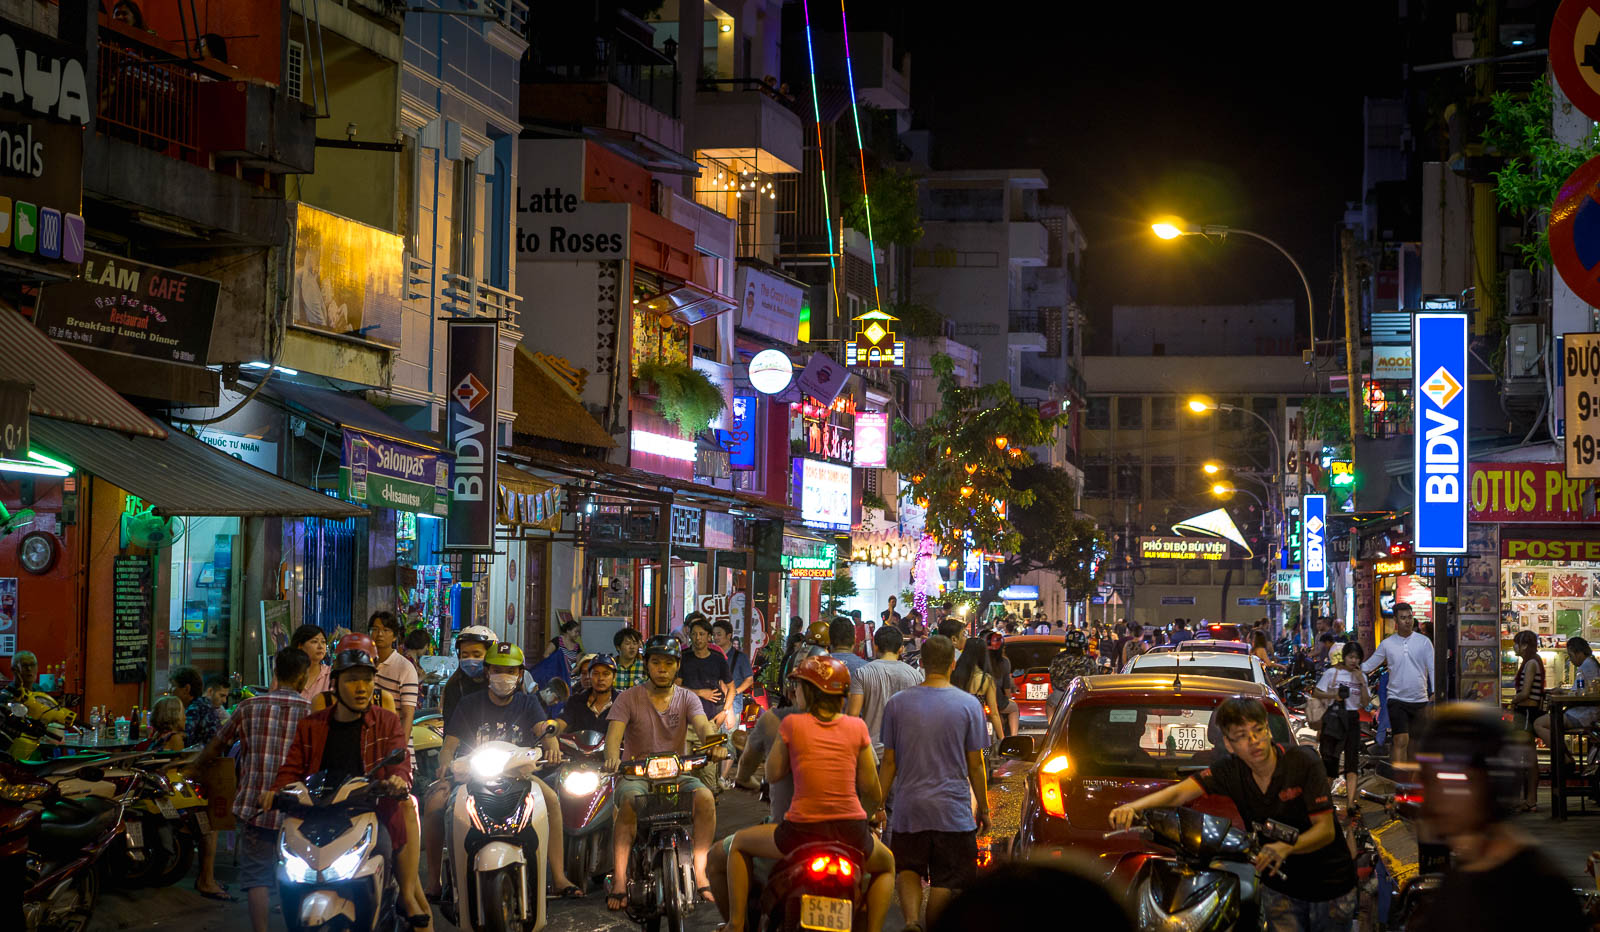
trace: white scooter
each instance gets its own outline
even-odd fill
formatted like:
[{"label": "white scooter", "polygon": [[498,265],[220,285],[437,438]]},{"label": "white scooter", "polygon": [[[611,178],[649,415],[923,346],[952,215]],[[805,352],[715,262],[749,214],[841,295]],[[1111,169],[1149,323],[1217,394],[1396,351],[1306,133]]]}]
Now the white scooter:
[{"label": "white scooter", "polygon": [[538,932],[546,923],[545,877],[547,865],[548,815],[543,794],[533,781],[533,772],[543,760],[542,748],[522,748],[507,742],[491,740],[451,764],[451,775],[460,784],[452,790],[442,871],[441,912],[463,932]]},{"label": "white scooter", "polygon": [[276,794],[272,808],[286,814],[279,839],[280,863],[278,876],[283,915],[290,932],[344,929],[375,932],[410,928],[398,906],[399,887],[391,861],[393,851],[376,813],[380,787],[372,781],[379,770],[405,761],[405,749],[395,749],[365,775],[341,778],[323,771],[288,786]]}]

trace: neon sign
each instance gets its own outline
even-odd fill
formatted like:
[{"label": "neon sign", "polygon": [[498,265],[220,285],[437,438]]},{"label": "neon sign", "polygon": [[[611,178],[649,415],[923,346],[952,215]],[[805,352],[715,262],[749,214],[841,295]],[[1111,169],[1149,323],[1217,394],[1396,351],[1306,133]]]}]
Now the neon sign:
[{"label": "neon sign", "polygon": [[876,308],[854,318],[860,327],[853,341],[845,343],[846,366],[865,367],[905,367],[905,342],[896,339],[896,334],[890,327],[898,319]]}]

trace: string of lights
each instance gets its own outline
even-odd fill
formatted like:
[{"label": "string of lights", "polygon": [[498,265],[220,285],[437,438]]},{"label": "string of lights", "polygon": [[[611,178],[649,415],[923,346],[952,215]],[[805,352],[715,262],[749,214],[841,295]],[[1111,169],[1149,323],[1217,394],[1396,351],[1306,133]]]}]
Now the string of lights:
[{"label": "string of lights", "polygon": [[835,308],[840,306],[837,284],[836,243],[834,237],[829,204],[822,123],[818,91],[811,20],[809,13],[809,0],[802,0],[810,76],[810,82],[817,135],[819,170],[822,187],[822,197],[828,241],[828,258],[830,270],[830,280]]},{"label": "string of lights", "polygon": [[840,0],[841,20],[843,31],[845,63],[852,115],[857,139],[867,236],[869,241],[869,261],[873,277],[875,308],[882,308],[881,294],[878,277],[875,246],[872,225],[870,198],[868,188],[863,137],[859,117],[859,110],[853,77],[853,66],[848,36],[849,32],[844,0]]}]

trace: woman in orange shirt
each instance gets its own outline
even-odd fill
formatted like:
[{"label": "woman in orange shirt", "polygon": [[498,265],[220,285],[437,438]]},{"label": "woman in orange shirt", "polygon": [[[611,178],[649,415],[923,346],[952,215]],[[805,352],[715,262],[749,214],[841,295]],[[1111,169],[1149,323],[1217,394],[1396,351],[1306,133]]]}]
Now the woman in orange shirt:
[{"label": "woman in orange shirt", "polygon": [[867,814],[881,805],[881,792],[876,772],[876,759],[865,723],[859,718],[842,714],[850,679],[845,663],[829,655],[806,657],[791,674],[806,695],[806,712],[787,716],[780,725],[779,736],[767,759],[767,780],[773,783],[793,774],[794,796],[782,822],[749,827],[735,834],[728,863],[730,902],[728,932],[743,931],[749,891],[750,858],[756,857],[778,859],[810,841],[835,841],[855,849],[871,878],[867,896],[867,932],[880,932],[893,894],[894,860],[889,848],[872,834]]}]

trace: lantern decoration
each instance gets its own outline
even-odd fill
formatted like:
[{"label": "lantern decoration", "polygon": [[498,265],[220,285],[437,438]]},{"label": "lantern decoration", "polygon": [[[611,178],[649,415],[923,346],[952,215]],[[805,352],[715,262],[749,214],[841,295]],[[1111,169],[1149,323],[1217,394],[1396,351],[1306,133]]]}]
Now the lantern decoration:
[{"label": "lantern decoration", "polygon": [[971,476],[975,474],[978,468],[976,464],[969,464],[971,463],[965,465],[965,469],[968,475]]},{"label": "lantern decoration", "polygon": [[974,493],[975,489],[970,486],[964,486],[960,488],[960,495],[964,498],[969,497]]},{"label": "lantern decoration", "polygon": [[904,368],[905,363],[905,342],[896,339],[896,334],[890,327],[898,319],[878,309],[873,309],[854,318],[859,328],[854,340],[845,343],[846,365],[853,367]]},{"label": "lantern decoration", "polygon": [[927,620],[927,603],[931,579],[935,571],[935,555],[938,549],[934,538],[925,534],[920,540],[912,574],[913,586],[913,605],[920,618]]},{"label": "lantern decoration", "polygon": [[994,441],[996,448],[1003,451],[1007,448],[1009,442],[1007,437],[1003,436],[997,436]]}]

